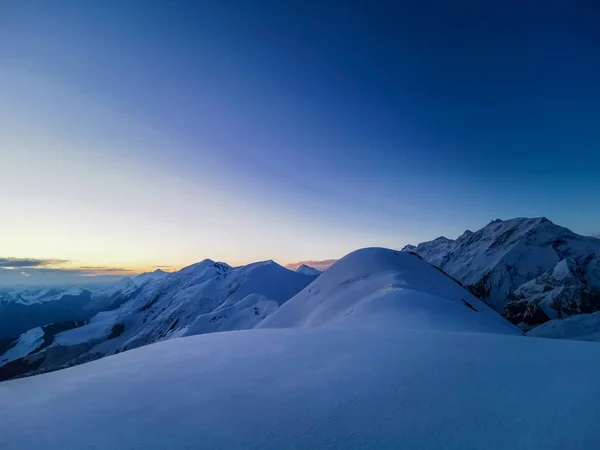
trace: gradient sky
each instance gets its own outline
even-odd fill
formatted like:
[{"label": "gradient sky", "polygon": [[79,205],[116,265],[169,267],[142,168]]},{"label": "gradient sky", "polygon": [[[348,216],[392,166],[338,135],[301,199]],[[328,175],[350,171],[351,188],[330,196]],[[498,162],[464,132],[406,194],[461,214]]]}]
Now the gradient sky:
[{"label": "gradient sky", "polygon": [[376,245],[395,248],[444,235],[454,237],[498,217],[545,216],[584,235],[600,232],[600,14],[592,2],[555,9],[546,2],[513,2],[217,1],[10,1],[0,1],[0,257],[59,259],[62,267],[89,266],[144,269],[157,265],[179,267],[208,257],[237,264],[270,258],[282,263],[335,258],[359,247]]}]

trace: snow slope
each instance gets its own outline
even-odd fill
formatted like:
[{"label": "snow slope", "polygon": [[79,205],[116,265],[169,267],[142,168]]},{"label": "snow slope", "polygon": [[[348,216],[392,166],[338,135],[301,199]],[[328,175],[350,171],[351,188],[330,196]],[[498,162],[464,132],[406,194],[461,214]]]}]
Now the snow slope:
[{"label": "snow slope", "polygon": [[87,321],[99,312],[116,308],[136,293],[137,285],[129,278],[124,278],[113,285],[105,288],[87,289],[54,286],[50,288],[39,287],[15,288],[8,292],[0,292],[0,339],[10,338],[15,339],[20,335],[28,330],[53,323],[59,323],[73,321]]},{"label": "snow slope", "polygon": [[445,274],[430,265],[415,254],[379,248],[366,248],[351,253],[337,262],[300,293],[288,301],[272,315],[260,324],[260,328],[310,327],[332,324],[339,326],[371,326],[380,327],[384,322],[396,328],[474,331],[513,334],[521,334],[517,329]]},{"label": "snow slope", "polygon": [[279,306],[278,302],[274,301],[263,295],[259,294],[250,294],[232,305],[217,308],[209,314],[205,314],[198,316],[190,326],[183,331],[182,335],[187,336],[221,331],[250,329],[255,327],[264,319],[274,312]]},{"label": "snow slope", "polygon": [[0,383],[0,447],[4,450],[168,449],[179,450],[197,448],[242,449],[329,448],[360,449],[368,448],[537,450],[542,449],[596,449],[600,440],[600,388],[595,377],[600,360],[597,344],[502,335],[396,329],[385,326],[378,329],[330,327],[226,332],[166,341],[57,372]]},{"label": "snow slope", "polygon": [[570,317],[561,320],[559,319],[552,320],[530,330],[527,334],[528,336],[559,339],[567,339],[587,341],[593,341],[600,342],[600,311],[592,314],[583,314]]},{"label": "snow slope", "polygon": [[138,286],[143,284],[149,281],[155,281],[162,278],[168,274],[168,273],[160,269],[156,269],[155,271],[151,272],[146,272],[141,274],[137,276],[133,279],[134,284],[138,285]]},{"label": "snow slope", "polygon": [[99,313],[91,319],[89,323],[76,328],[58,333],[54,338],[54,342],[53,346],[60,346],[75,345],[84,342],[96,340],[103,340],[110,332],[114,324],[114,318],[119,314],[114,310]]},{"label": "snow slope", "polygon": [[497,219],[476,232],[467,231],[455,240],[442,238],[405,248],[417,253],[427,261],[439,267],[460,281],[472,292],[514,323],[521,324],[526,328],[556,318],[582,313],[588,313],[600,309],[600,239],[578,235],[563,227],[558,226],[545,218],[518,218],[505,221]]},{"label": "snow slope", "polygon": [[41,327],[37,327],[22,334],[12,347],[2,355],[0,357],[0,365],[3,365],[21,358],[33,351],[41,345],[43,341],[43,337],[44,333]]}]

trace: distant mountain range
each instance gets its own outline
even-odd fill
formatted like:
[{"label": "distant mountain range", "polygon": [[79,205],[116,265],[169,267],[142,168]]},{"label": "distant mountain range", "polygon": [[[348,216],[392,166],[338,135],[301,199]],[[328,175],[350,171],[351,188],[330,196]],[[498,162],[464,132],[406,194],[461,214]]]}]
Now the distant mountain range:
[{"label": "distant mountain range", "polygon": [[[495,220],[476,232],[467,231],[455,240],[443,237],[398,251],[365,249],[350,254],[323,272],[304,264],[292,271],[269,260],[234,268],[225,263],[206,260],[169,274],[160,270],[124,279],[107,289],[35,289],[17,290],[0,295],[0,380],[55,370],[172,338],[223,331],[271,327],[308,327],[350,322],[359,325],[370,321],[422,328],[461,329],[464,319],[473,330],[507,328],[507,323],[498,313],[531,335],[595,340],[600,337],[600,317],[595,312],[600,310],[600,239],[578,235],[543,218],[518,218],[505,221]],[[438,302],[438,298],[452,298],[454,303]],[[422,294],[409,296],[405,291],[411,289]],[[430,317],[429,307],[434,304],[435,315]],[[442,310],[444,319],[440,323],[436,317]]]},{"label": "distant mountain range", "polygon": [[[63,319],[49,327],[37,321],[33,329],[12,339],[5,354],[0,357],[0,380],[29,373],[38,373],[70,366],[169,338],[212,332],[252,328],[317,277],[308,267],[298,272],[291,271],[270,260],[236,268],[208,259],[172,273],[157,271],[140,275],[133,279],[125,278],[111,289],[96,291],[86,291],[86,298],[81,300],[82,310],[98,312],[89,316],[73,318],[68,311],[61,311]],[[57,308],[63,305],[63,300],[59,298],[45,304],[50,309],[53,303]]]}]

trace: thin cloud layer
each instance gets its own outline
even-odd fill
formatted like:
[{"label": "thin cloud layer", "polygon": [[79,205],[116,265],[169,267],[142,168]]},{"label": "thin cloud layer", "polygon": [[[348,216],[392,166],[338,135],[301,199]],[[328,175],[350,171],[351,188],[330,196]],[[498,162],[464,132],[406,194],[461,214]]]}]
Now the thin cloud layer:
[{"label": "thin cloud layer", "polygon": [[0,268],[20,269],[24,268],[41,267],[52,265],[62,264],[68,262],[67,260],[53,259],[22,258],[4,257],[0,257]]},{"label": "thin cloud layer", "polygon": [[101,274],[124,273],[133,273],[134,271],[130,269],[118,267],[96,266],[81,266],[72,270],[88,274],[101,273]]},{"label": "thin cloud layer", "polygon": [[135,274],[134,270],[122,267],[95,266],[63,267],[55,267],[71,261],[56,259],[28,258],[0,257],[0,286],[21,285],[82,285],[114,282],[126,276],[131,276]]}]

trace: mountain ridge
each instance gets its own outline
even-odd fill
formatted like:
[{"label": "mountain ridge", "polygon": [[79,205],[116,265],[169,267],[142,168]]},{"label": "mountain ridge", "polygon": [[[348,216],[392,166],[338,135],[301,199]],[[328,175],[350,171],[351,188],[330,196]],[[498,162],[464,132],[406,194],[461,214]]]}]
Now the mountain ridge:
[{"label": "mountain ridge", "polygon": [[13,352],[14,358],[0,365],[0,380],[30,373],[40,373],[66,367],[163,340],[187,335],[217,331],[251,328],[312,281],[316,277],[298,273],[283,267],[271,260],[258,262],[235,268],[223,263],[206,259],[171,273],[158,273],[139,282],[127,278],[118,283],[119,289],[109,289],[113,294],[110,299],[119,306],[99,312],[87,322],[53,333],[44,333],[44,347],[28,345],[32,339],[25,332],[14,344],[30,352]]},{"label": "mountain ridge", "polygon": [[[545,217],[535,218],[495,219],[476,232],[468,230],[456,239],[439,238],[417,245],[406,246],[403,250],[416,252],[430,263],[439,267],[460,281],[472,292],[514,323],[520,323],[524,329],[555,318],[600,310],[600,299],[597,292],[600,288],[599,271],[600,239],[579,235],[566,228],[555,224]],[[577,282],[573,281],[569,286],[571,293],[564,289],[555,290],[550,274],[565,259],[572,265],[584,269]],[[547,293],[554,290],[553,295]]]}]

